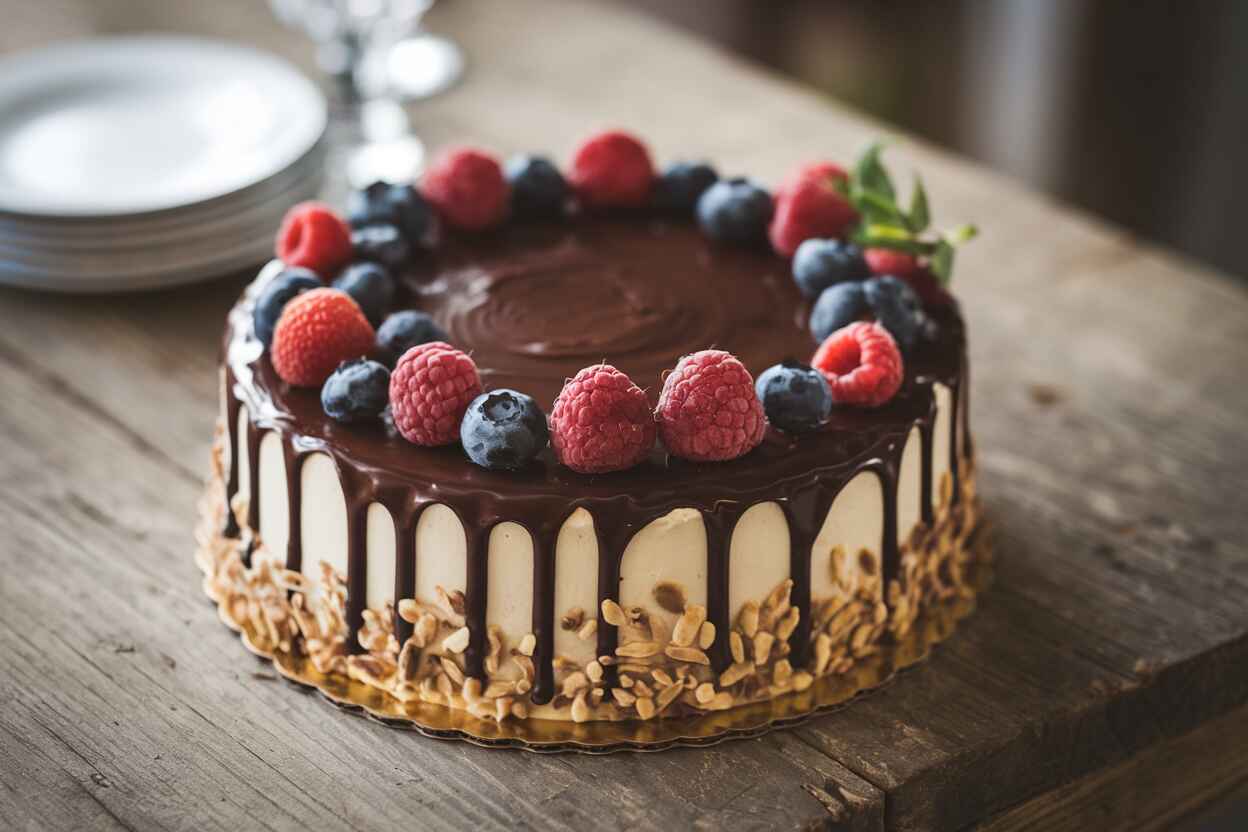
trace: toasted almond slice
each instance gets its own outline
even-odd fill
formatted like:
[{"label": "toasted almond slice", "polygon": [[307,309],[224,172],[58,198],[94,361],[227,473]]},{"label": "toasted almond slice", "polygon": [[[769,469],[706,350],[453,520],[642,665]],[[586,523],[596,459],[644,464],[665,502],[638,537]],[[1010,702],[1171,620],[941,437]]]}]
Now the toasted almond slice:
[{"label": "toasted almond slice", "polygon": [[697,603],[686,606],[683,613],[673,629],[671,640],[674,645],[685,647],[692,645],[697,637],[699,629],[706,618],[706,607]]},{"label": "toasted almond slice", "polygon": [[753,638],[758,631],[759,619],[759,607],[756,601],[747,601],[742,607],[738,615],[738,620],[740,628],[746,638]]},{"label": "toasted almond slice", "polygon": [[592,684],[597,684],[602,681],[604,674],[604,670],[602,666],[598,661],[595,660],[588,663],[585,667],[585,674]]},{"label": "toasted almond slice", "polygon": [[575,698],[572,703],[571,710],[571,715],[574,722],[581,723],[588,721],[591,715],[589,707],[586,701],[586,696],[584,692],[580,692]]},{"label": "toasted almond slice", "polygon": [[536,645],[536,637],[532,632],[524,635],[520,641],[518,648],[521,654],[531,657],[535,651]]},{"label": "toasted almond slice", "polygon": [[497,680],[489,683],[483,691],[483,698],[498,699],[516,691],[516,682],[512,681]]},{"label": "toasted almond slice", "polygon": [[597,627],[597,619],[587,619],[582,625],[576,633],[579,640],[586,641],[593,637],[596,633]]},{"label": "toasted almond slice", "polygon": [[682,684],[678,683],[673,683],[659,692],[656,698],[657,711],[661,711],[667,707],[684,689]]},{"label": "toasted almond slice", "polygon": [[721,691],[708,703],[704,706],[710,710],[725,710],[732,707],[733,703],[733,697],[728,691]]},{"label": "toasted almond slice", "polygon": [[632,687],[633,693],[639,697],[649,697],[653,695],[653,690],[643,679],[636,679]]},{"label": "toasted almond slice", "polygon": [[768,660],[775,638],[770,632],[764,631],[760,631],[754,637],[752,645],[753,649],[753,659],[756,664],[764,664]]},{"label": "toasted almond slice", "polygon": [[716,692],[713,683],[706,682],[699,685],[695,690],[695,698],[698,703],[705,704],[711,701],[714,697]]},{"label": "toasted almond slice", "polygon": [[669,644],[664,652],[671,658],[677,661],[694,663],[704,665],[710,665],[709,657],[700,649],[693,647],[685,647],[674,644]]},{"label": "toasted almond slice", "polygon": [[656,711],[654,702],[651,698],[645,697],[636,699],[635,706],[639,717],[644,720],[649,720],[654,716]]},{"label": "toasted almond slice", "polygon": [[722,688],[727,688],[751,675],[755,672],[756,667],[753,662],[736,662],[719,675],[719,686]]},{"label": "toasted almond slice", "polygon": [[503,697],[495,700],[495,717],[498,722],[502,722],[510,713],[511,707],[513,700],[509,697]]},{"label": "toasted almond slice", "polygon": [[698,635],[698,646],[703,650],[708,650],[714,642],[716,634],[716,629],[714,624],[709,621],[705,621],[701,626]]},{"label": "toasted almond slice", "polygon": [[772,673],[773,683],[779,686],[785,686],[790,681],[792,674],[792,669],[788,659],[781,659],[774,664]]},{"label": "toasted almond slice", "polygon": [[656,654],[660,651],[661,647],[657,642],[647,641],[634,641],[620,646],[616,648],[615,652],[617,656],[630,658],[645,658]]},{"label": "toasted almond slice", "polygon": [[527,679],[521,679],[515,681],[515,689],[517,693],[522,695],[528,693],[532,688],[532,683]]},{"label": "toasted almond slice", "polygon": [[609,598],[603,600],[601,605],[602,617],[610,624],[617,627],[625,625],[626,619],[625,614],[617,602]]},{"label": "toasted almond slice", "polygon": [[667,672],[660,668],[657,668],[651,671],[652,678],[662,686],[668,686],[673,684],[674,680]]},{"label": "toasted almond slice", "polygon": [[797,606],[791,606],[786,614],[777,625],[776,636],[780,641],[787,641],[795,629],[799,621],[800,616],[800,612]]},{"label": "toasted almond slice", "polygon": [[511,705],[511,712],[513,717],[523,720],[528,717],[527,705],[521,701],[514,701]]},{"label": "toasted almond slice", "polygon": [[465,682],[465,677],[460,667],[454,661],[449,658],[444,656],[440,660],[441,667],[454,684],[461,685]]},{"label": "toasted almond slice", "polygon": [[612,688],[611,692],[614,699],[620,706],[626,708],[632,706],[637,701],[637,697],[632,693],[622,688]]},{"label": "toasted almond slice", "polygon": [[482,685],[481,680],[471,677],[465,680],[462,690],[462,694],[465,700],[471,703],[481,699],[482,689]]},{"label": "toasted almond slice", "polygon": [[807,690],[813,684],[813,677],[809,672],[803,671],[798,671],[792,675],[792,685],[794,690],[799,692]]},{"label": "toasted almond slice", "polygon": [[813,670],[816,675],[821,675],[827,670],[831,657],[831,640],[826,633],[819,633],[816,637],[814,643],[814,658],[815,660]]},{"label": "toasted almond slice", "polygon": [[731,631],[729,640],[730,650],[734,662],[741,663],[745,661],[745,655],[743,639],[740,633],[736,631]]},{"label": "toasted almond slice", "polygon": [[576,695],[580,691],[589,687],[589,681],[585,673],[578,671],[571,674],[564,679],[562,689],[563,695],[570,698]]},{"label": "toasted almond slice", "polygon": [[455,653],[461,653],[468,647],[470,638],[470,632],[468,626],[463,626],[443,640],[442,644],[443,650]]}]

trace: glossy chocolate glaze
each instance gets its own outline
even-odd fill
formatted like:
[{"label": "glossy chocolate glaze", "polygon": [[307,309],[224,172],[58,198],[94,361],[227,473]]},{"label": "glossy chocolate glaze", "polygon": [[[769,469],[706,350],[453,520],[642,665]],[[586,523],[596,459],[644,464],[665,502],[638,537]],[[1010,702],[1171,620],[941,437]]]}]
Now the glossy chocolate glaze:
[{"label": "glossy chocolate glaze", "polygon": [[[299,465],[309,452],[325,451],[336,464],[348,506],[348,615],[353,650],[363,615],[365,579],[365,519],[369,503],[381,502],[395,520],[398,547],[395,598],[413,596],[415,529],[421,510],[442,502],[457,513],[468,537],[466,617],[472,634],[466,656],[469,674],[483,676],[489,531],[501,521],[519,522],[532,534],[534,550],[533,631],[537,639],[534,702],[546,702],[553,694],[555,540],[564,521],[579,506],[590,511],[599,540],[599,599],[617,597],[621,554],[634,533],[675,508],[690,507],[703,513],[708,540],[708,615],[718,635],[709,653],[717,671],[729,664],[728,555],[732,530],[742,513],[757,502],[777,501],[790,521],[793,598],[802,616],[791,641],[795,667],[805,660],[809,635],[811,545],[837,493],[860,471],[873,470],[882,480],[886,518],[880,549],[886,580],[896,575],[899,557],[896,530],[897,475],[905,440],[916,424],[922,435],[922,521],[932,520],[933,382],[949,385],[953,398],[951,459],[956,486],[959,436],[968,437],[960,392],[965,366],[964,330],[955,306],[931,310],[939,325],[938,338],[907,357],[906,381],[897,397],[879,410],[837,409],[826,427],[814,434],[793,437],[770,428],[761,446],[731,462],[700,464],[668,457],[660,445],[642,465],[628,471],[596,476],[578,474],[558,464],[548,450],[522,472],[489,472],[470,463],[457,445],[429,450],[406,443],[388,423],[341,425],[322,414],[317,390],[291,388],[279,379],[251,330],[252,287],[230,314],[225,340],[230,449],[227,496],[237,493],[237,415],[240,402],[247,407],[250,486],[247,527],[258,528],[258,446],[263,431],[277,430],[282,438],[290,498],[288,568],[300,568]],[[784,358],[808,360],[815,346],[805,323],[809,308],[787,275],[788,263],[768,252],[723,248],[708,242],[691,226],[638,218],[582,218],[547,226],[514,225],[487,235],[446,239],[435,253],[423,255],[403,278],[400,305],[427,310],[450,333],[453,343],[473,354],[487,388],[513,387],[534,396],[547,410],[567,378],[586,365],[605,360],[625,371],[656,401],[664,372],[686,353],[713,346],[735,353],[754,375]],[[616,646],[614,627],[599,626],[598,653],[610,655]],[[401,642],[411,626],[398,621]]]}]

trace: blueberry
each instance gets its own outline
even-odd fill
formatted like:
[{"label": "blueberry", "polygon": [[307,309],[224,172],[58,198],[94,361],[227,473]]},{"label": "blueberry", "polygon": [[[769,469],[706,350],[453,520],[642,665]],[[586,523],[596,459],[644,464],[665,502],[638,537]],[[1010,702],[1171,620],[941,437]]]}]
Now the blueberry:
[{"label": "blueberry", "polygon": [[833,401],[830,388],[822,373],[809,366],[793,361],[785,361],[763,371],[756,380],[755,389],[769,421],[778,428],[793,433],[803,433],[815,430],[825,422],[831,412]]},{"label": "blueberry", "polygon": [[396,225],[369,225],[354,230],[351,237],[355,259],[378,263],[393,270],[397,269],[409,261],[412,250],[411,244]]},{"label": "blueberry", "polygon": [[434,225],[434,214],[429,205],[412,186],[378,181],[361,190],[352,192],[348,197],[347,204],[348,219],[353,228],[361,228],[374,225],[395,225],[413,246],[421,244],[427,239]]},{"label": "blueberry", "polygon": [[390,375],[389,370],[378,362],[361,358],[342,363],[326,380],[321,391],[321,400],[324,413],[340,422],[358,422],[378,417],[388,404]]},{"label": "blueberry", "polygon": [[274,328],[284,306],[299,293],[306,290],[323,287],[323,283],[315,273],[308,269],[296,267],[287,267],[266,284],[256,300],[253,312],[254,331],[256,336],[266,348],[271,344]]},{"label": "blueberry", "polygon": [[375,263],[357,263],[347,268],[333,283],[333,287],[341,290],[353,298],[373,326],[377,326],[386,315],[393,303],[396,290],[394,280],[385,268]]},{"label": "blueberry", "polygon": [[491,470],[517,470],[527,464],[546,446],[549,436],[545,414],[530,396],[508,389],[499,389],[480,394],[470,403],[461,422],[460,435],[463,446],[470,459],[478,465]]},{"label": "blueberry", "polygon": [[379,355],[392,367],[402,355],[414,346],[434,341],[448,341],[449,337],[445,331],[433,321],[428,314],[413,309],[394,313],[387,317],[376,332],[376,344]]},{"label": "blueberry", "polygon": [[697,204],[697,219],[704,233],[716,240],[741,244],[755,244],[765,240],[767,227],[773,212],[772,196],[762,187],[743,177],[720,181],[709,187],[700,197]]},{"label": "blueberry", "polygon": [[716,170],[706,163],[677,162],[668,166],[655,182],[652,197],[655,208],[662,213],[683,218],[692,217],[702,194],[719,180]]},{"label": "blueberry", "polygon": [[816,341],[821,342],[834,332],[861,318],[868,309],[862,282],[851,282],[836,283],[823,291],[811,310],[809,322],[810,329]]},{"label": "blueberry", "polygon": [[828,286],[850,280],[863,280],[870,276],[870,271],[861,249],[856,245],[832,239],[819,239],[811,238],[801,243],[793,257],[792,270],[794,280],[801,292],[808,298],[817,298]]},{"label": "blueberry", "polygon": [[903,350],[908,350],[915,344],[926,329],[927,318],[920,297],[908,283],[894,276],[883,276],[869,279],[863,285],[865,300],[878,321],[894,338]]},{"label": "blueberry", "polygon": [[530,155],[517,155],[507,161],[504,172],[511,189],[511,207],[516,216],[523,218],[556,218],[563,214],[568,198],[569,190],[566,181],[555,165],[546,157]]}]

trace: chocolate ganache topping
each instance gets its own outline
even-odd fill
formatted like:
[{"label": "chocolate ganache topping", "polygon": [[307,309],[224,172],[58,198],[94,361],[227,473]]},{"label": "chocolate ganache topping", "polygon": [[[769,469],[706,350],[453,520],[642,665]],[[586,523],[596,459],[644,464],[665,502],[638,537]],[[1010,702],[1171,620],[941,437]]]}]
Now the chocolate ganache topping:
[{"label": "chocolate ganache topping", "polygon": [[[790,435],[769,427],[763,444],[736,460],[701,464],[670,457],[659,444],[645,462],[627,471],[583,476],[559,464],[549,449],[520,472],[495,472],[471,464],[457,446],[426,448],[407,443],[388,422],[342,425],[323,414],[317,390],[290,387],[279,378],[251,328],[254,286],[231,313],[225,337],[230,454],[236,455],[239,405],[249,413],[249,529],[258,528],[258,436],[265,430],[279,431],[286,455],[291,533],[286,565],[300,568],[298,462],[310,452],[323,451],[335,461],[347,500],[349,529],[348,618],[355,632],[363,610],[364,514],[371,501],[384,504],[395,519],[400,547],[395,598],[412,595],[414,523],[425,506],[444,502],[461,517],[469,542],[467,617],[473,635],[467,655],[470,672],[481,675],[489,530],[500,521],[518,521],[534,536],[534,632],[538,639],[536,702],[549,698],[552,690],[554,542],[563,521],[579,506],[591,512],[599,539],[599,597],[616,597],[620,558],[631,535],[675,507],[702,511],[708,535],[708,615],[720,634],[729,633],[727,546],[736,519],[754,503],[776,500],[789,518],[795,598],[802,617],[791,642],[797,662],[804,656],[809,635],[810,547],[837,492],[861,470],[875,470],[882,479],[886,520],[881,550],[885,580],[897,574],[896,516],[897,474],[906,437],[916,425],[922,435],[922,521],[932,522],[931,480],[935,381],[954,390],[953,442],[968,446],[950,449],[956,496],[957,460],[969,454],[969,431],[965,429],[965,341],[956,303],[928,311],[937,325],[934,341],[920,343],[906,358],[905,382],[899,394],[879,409],[836,408],[828,424],[812,434]],[[486,389],[509,387],[528,393],[547,410],[567,379],[586,366],[604,361],[622,369],[656,402],[664,375],[682,355],[713,346],[731,352],[755,375],[786,358],[808,361],[816,346],[807,326],[809,306],[788,276],[788,262],[771,253],[717,245],[689,224],[639,217],[581,217],[550,224],[512,223],[486,234],[449,235],[435,252],[420,253],[402,276],[398,308],[422,308],[447,330],[453,343],[473,356]],[[725,635],[709,651],[717,669],[730,662]],[[614,650],[614,627],[599,628],[599,654]],[[227,491],[238,493],[237,460],[231,459]]]}]

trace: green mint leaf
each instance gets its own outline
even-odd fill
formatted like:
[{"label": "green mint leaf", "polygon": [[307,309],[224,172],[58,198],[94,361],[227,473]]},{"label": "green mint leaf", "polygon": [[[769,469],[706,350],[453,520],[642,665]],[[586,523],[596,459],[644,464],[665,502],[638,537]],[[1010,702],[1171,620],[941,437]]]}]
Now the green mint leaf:
[{"label": "green mint leaf", "polygon": [[944,237],[952,245],[958,245],[966,242],[977,236],[978,230],[975,225],[965,224],[945,233]]},{"label": "green mint leaf", "polygon": [[947,286],[951,279],[955,249],[953,245],[943,238],[936,245],[930,259],[929,267],[932,273],[936,276],[943,286]]},{"label": "green mint leaf", "polygon": [[886,224],[895,225],[902,225],[906,224],[906,219],[894,202],[873,191],[858,190],[854,195],[852,201],[856,209],[862,214],[869,224],[882,221]]},{"label": "green mint leaf", "polygon": [[908,215],[908,225],[912,232],[918,233],[928,228],[930,221],[930,216],[927,196],[921,178],[916,175]]},{"label": "green mint leaf", "polygon": [[[901,234],[896,233],[897,229],[890,228],[886,226],[860,226],[852,235],[853,241],[865,248],[883,248],[901,251],[919,256],[929,253],[933,248],[932,244],[922,242],[911,237],[903,229]],[[869,228],[880,230],[889,229],[880,234],[870,233]]]},{"label": "green mint leaf", "polygon": [[860,189],[875,193],[889,201],[895,201],[895,190],[889,176],[880,159],[880,154],[883,149],[883,144],[876,142],[871,144],[861,156],[858,161],[853,172],[853,179]]}]

